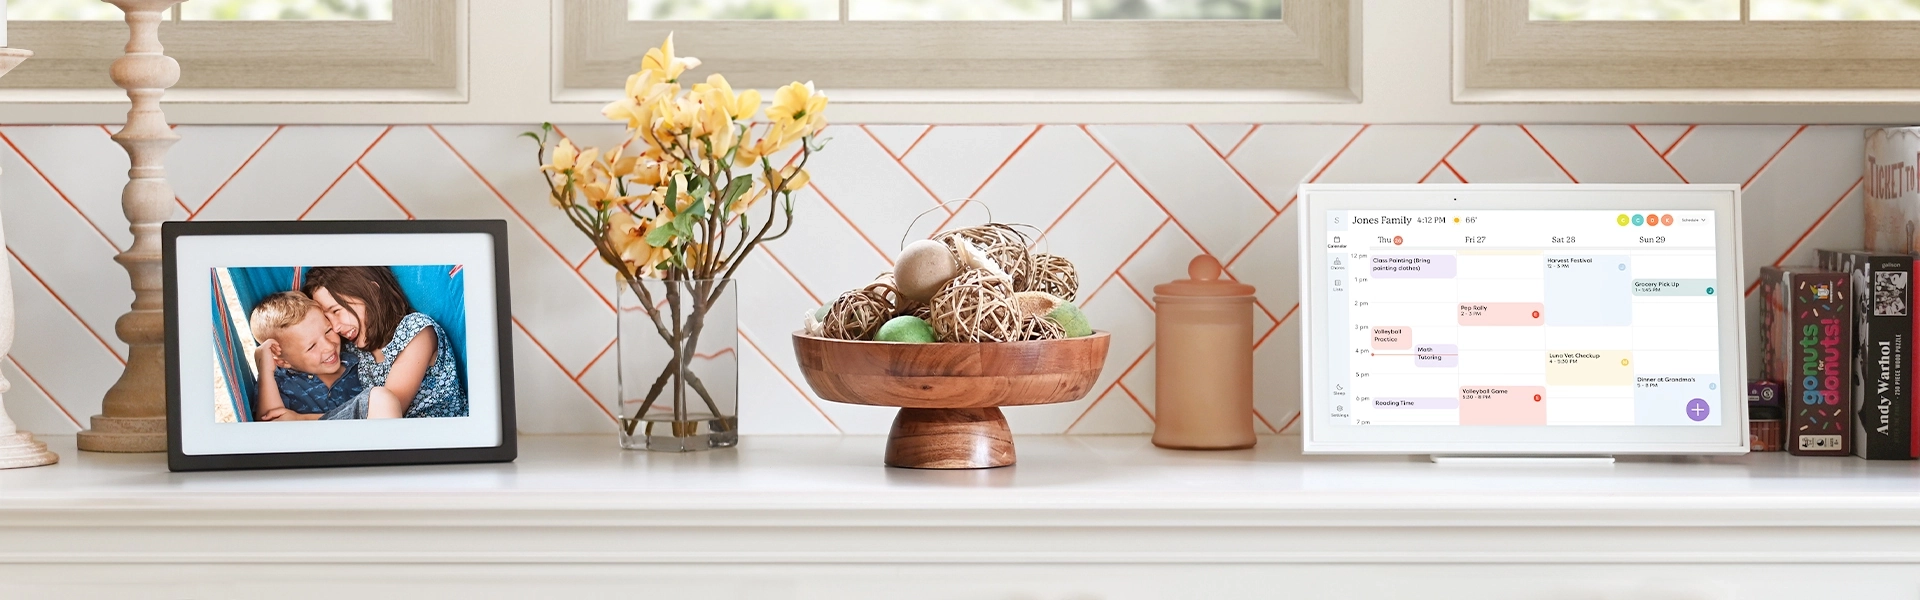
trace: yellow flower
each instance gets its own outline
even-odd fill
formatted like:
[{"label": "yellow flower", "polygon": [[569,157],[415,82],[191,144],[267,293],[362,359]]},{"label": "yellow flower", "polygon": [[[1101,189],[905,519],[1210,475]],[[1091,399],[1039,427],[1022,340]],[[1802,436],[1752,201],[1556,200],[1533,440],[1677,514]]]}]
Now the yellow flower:
[{"label": "yellow flower", "polygon": [[625,210],[616,210],[609,218],[607,235],[608,245],[616,249],[623,249],[634,240],[643,240],[652,227],[650,222],[638,219]]},{"label": "yellow flower", "polygon": [[763,185],[755,185],[752,190],[734,201],[729,210],[734,213],[741,213],[748,210],[762,198],[767,196],[767,186]]},{"label": "yellow flower", "polygon": [[572,171],[575,167],[579,152],[569,138],[562,138],[554,149],[551,164],[541,166],[542,170],[557,174]]},{"label": "yellow flower", "polygon": [[815,91],[812,82],[803,83],[795,82],[777,90],[772,105],[768,110],[768,117],[777,125],[792,123],[803,123],[808,125],[807,129],[817,131],[819,125],[824,125],[823,113],[828,101],[826,96]]},{"label": "yellow flower", "polygon": [[731,120],[749,120],[759,107],[761,97],[757,90],[752,90],[736,95],[730,85],[721,74],[711,74],[705,84],[696,84],[693,89],[694,94],[701,96],[703,102],[717,107],[725,112]]},{"label": "yellow flower", "polygon": [[789,193],[797,190],[806,185],[810,180],[810,175],[806,171],[795,166],[789,166],[780,171],[778,182],[781,190]]},{"label": "yellow flower", "polygon": [[617,210],[609,217],[607,236],[608,246],[616,252],[621,260],[632,273],[639,275],[650,275],[655,267],[670,256],[670,252],[664,248],[658,248],[647,244],[645,238],[655,225],[648,221],[636,218],[625,210]]},{"label": "yellow flower", "polygon": [[660,74],[663,81],[671,83],[677,81],[680,75],[687,69],[698,67],[701,63],[698,58],[688,57],[676,57],[673,45],[673,35],[671,33],[660,47],[648,50],[643,58],[641,67],[643,71],[650,70]]}]

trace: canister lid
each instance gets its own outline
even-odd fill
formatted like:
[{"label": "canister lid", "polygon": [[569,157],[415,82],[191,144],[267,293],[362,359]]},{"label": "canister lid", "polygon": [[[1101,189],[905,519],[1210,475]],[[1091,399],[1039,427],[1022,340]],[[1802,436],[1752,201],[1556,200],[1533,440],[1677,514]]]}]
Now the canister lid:
[{"label": "canister lid", "polygon": [[1211,297],[1234,296],[1252,296],[1255,292],[1254,286],[1221,279],[1223,271],[1221,264],[1212,256],[1203,254],[1194,258],[1189,265],[1188,271],[1190,279],[1179,280],[1154,286],[1155,295],[1170,296],[1192,296]]}]

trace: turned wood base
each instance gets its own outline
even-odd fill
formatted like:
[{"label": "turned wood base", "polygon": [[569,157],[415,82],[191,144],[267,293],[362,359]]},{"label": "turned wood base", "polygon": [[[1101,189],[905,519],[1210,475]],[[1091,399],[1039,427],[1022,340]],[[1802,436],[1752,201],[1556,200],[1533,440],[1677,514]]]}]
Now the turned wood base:
[{"label": "turned wood base", "polygon": [[54,464],[58,462],[58,454],[48,451],[45,444],[36,440],[28,432],[19,432],[12,435],[0,436],[0,469],[24,468]]},{"label": "turned wood base", "polygon": [[1012,435],[1000,409],[996,407],[943,409],[901,408],[894,421],[886,449],[885,464],[891,467],[926,469],[976,469],[1008,466],[1015,463],[1015,450]]},{"label": "turned wood base", "polygon": [[81,451],[123,453],[167,452],[168,435],[166,417],[134,418],[122,418],[97,415],[91,418],[91,429],[79,432],[76,445]]}]

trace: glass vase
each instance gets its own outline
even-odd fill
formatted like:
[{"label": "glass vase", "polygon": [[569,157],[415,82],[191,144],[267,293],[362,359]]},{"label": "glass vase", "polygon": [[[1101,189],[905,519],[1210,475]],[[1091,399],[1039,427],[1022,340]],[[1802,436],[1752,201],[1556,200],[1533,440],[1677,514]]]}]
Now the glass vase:
[{"label": "glass vase", "polygon": [[614,407],[622,448],[685,453],[737,445],[738,368],[737,283],[733,280],[678,280],[640,279],[622,281],[617,292],[617,326],[618,402]]}]

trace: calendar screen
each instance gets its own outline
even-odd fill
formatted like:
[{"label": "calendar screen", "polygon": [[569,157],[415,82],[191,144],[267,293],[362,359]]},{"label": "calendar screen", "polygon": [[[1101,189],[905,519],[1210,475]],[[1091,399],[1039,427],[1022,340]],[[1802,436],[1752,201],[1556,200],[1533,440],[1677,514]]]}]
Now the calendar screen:
[{"label": "calendar screen", "polygon": [[1717,279],[1715,213],[1711,210],[1378,210],[1325,211],[1324,305],[1332,401],[1323,405],[1330,423],[1355,426],[1719,426],[1725,417],[1721,386],[1740,383],[1721,380],[1721,338],[1718,296],[1734,292]]}]

